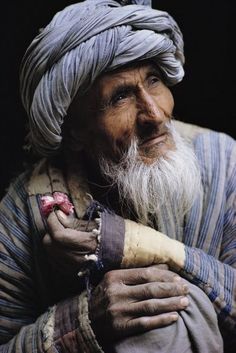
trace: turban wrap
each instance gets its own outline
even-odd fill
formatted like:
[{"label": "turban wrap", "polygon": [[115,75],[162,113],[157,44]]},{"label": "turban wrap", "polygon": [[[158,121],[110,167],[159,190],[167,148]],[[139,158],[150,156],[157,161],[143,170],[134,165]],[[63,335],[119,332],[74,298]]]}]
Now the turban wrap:
[{"label": "turban wrap", "polygon": [[32,42],[26,52],[22,61],[20,73],[20,87],[23,104],[29,117],[30,141],[36,152],[43,156],[48,156],[54,153],[59,149],[61,142],[61,128],[69,106],[76,94],[82,95],[102,72],[112,70],[128,63],[142,60],[151,59],[156,62],[162,73],[165,83],[170,86],[180,82],[184,74],[183,67],[184,61],[182,33],[174,20],[167,12],[151,9],[151,1],[143,0],[86,0],[86,1],[68,6],[56,14],[51,21]]}]

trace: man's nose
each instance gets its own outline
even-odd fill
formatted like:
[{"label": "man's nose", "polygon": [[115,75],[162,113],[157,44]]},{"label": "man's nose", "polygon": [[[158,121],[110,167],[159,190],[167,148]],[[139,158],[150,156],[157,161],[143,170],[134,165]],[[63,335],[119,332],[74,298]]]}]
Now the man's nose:
[{"label": "man's nose", "polygon": [[165,118],[164,112],[159,107],[157,102],[153,96],[148,93],[145,89],[141,89],[139,95],[137,102],[137,121],[138,125],[144,127],[153,126],[157,126],[163,122]]}]

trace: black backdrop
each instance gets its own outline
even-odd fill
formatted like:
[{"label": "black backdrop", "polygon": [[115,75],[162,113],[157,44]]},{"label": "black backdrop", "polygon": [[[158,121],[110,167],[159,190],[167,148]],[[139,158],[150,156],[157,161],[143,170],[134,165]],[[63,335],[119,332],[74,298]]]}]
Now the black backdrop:
[{"label": "black backdrop", "polygon": [[[153,7],[168,11],[176,20],[180,26],[184,35],[186,63],[185,68],[186,74],[184,80],[173,89],[176,103],[175,110],[175,115],[179,120],[187,121],[227,133],[236,138],[236,130],[234,123],[236,118],[235,107],[235,86],[236,81],[234,49],[236,32],[235,27],[236,4],[234,0],[210,1],[193,1],[153,0]],[[18,91],[18,73],[20,61],[26,48],[37,33],[39,28],[45,26],[50,20],[53,14],[74,1],[59,0],[55,1],[45,0],[18,0],[5,2],[5,9],[1,11],[1,85],[0,89],[1,105],[0,134],[0,161],[1,165],[0,180],[0,196],[2,195],[10,180],[23,169],[24,154],[22,148],[25,132],[26,116],[21,104]]]}]

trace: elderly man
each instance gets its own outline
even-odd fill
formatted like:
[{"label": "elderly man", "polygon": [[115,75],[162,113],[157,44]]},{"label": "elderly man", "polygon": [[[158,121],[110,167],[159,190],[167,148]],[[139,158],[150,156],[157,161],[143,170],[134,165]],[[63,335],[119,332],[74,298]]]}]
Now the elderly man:
[{"label": "elderly man", "polygon": [[236,144],[229,136],[171,120],[174,103],[169,87],[182,80],[184,59],[182,35],[177,24],[166,12],[152,10],[148,1],[87,0],[82,3],[72,5],[59,12],[34,40],[26,52],[21,69],[21,87],[22,99],[29,118],[29,144],[43,159],[19,177],[10,187],[1,204],[0,246],[1,262],[1,352],[218,352],[229,351],[235,335],[235,206]]}]

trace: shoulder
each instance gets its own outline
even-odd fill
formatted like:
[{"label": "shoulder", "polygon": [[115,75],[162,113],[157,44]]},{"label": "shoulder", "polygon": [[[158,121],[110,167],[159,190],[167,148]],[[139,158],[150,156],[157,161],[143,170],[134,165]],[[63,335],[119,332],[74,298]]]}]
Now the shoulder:
[{"label": "shoulder", "polygon": [[196,125],[187,123],[177,120],[173,120],[173,123],[176,129],[180,134],[182,137],[190,141],[194,140],[197,136],[207,133],[208,133],[213,130]]},{"label": "shoulder", "polygon": [[200,146],[204,147],[204,151],[211,150],[219,151],[224,154],[228,157],[232,156],[236,157],[236,140],[227,134],[203,127],[197,125],[185,123],[180,121],[174,120],[174,124],[177,130],[183,138],[194,145],[195,149],[199,148]]},{"label": "shoulder", "polygon": [[196,125],[184,123],[176,120],[174,123],[181,136],[187,141],[192,144],[204,177],[209,181],[217,178],[222,182],[226,182],[235,185],[236,175],[236,140],[230,136],[224,133],[201,127]]},{"label": "shoulder", "polygon": [[[10,182],[5,194],[0,203],[0,221],[2,227],[9,228],[11,224],[17,225],[23,229],[30,228],[30,223],[31,213],[29,200],[33,190],[38,188],[39,183],[39,178],[34,177],[38,174],[40,176],[40,180],[45,179],[47,174],[43,167],[46,163],[45,160],[41,160],[36,164],[29,167],[22,173],[17,176]],[[47,188],[47,183],[45,183],[44,187]]]},{"label": "shoulder", "polygon": [[9,210],[9,212],[14,211],[17,206],[21,208],[25,207],[23,205],[27,202],[28,194],[28,184],[30,177],[31,171],[27,170],[16,177],[11,181],[7,190],[6,191],[5,195],[2,199],[0,205],[0,211],[6,210],[5,211]]},{"label": "shoulder", "polygon": [[19,202],[23,203],[27,202],[27,200],[33,189],[38,187],[39,176],[44,179],[47,174],[46,165],[47,165],[46,160],[42,160],[29,167],[23,172],[11,180],[4,196],[1,201],[1,205],[5,203],[7,199],[11,198],[15,200],[15,202]]}]

